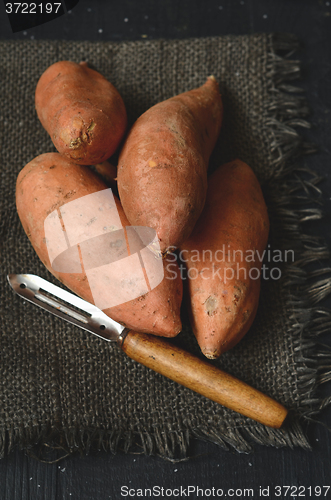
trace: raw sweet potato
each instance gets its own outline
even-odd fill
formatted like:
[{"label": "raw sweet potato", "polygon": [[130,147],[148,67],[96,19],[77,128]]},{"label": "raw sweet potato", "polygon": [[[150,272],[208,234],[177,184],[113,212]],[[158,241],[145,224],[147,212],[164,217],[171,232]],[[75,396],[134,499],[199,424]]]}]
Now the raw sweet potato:
[{"label": "raw sweet potato", "polygon": [[253,321],[258,307],[262,259],[267,243],[269,228],[269,222],[267,210],[259,183],[252,169],[240,160],[235,160],[220,167],[210,176],[205,207],[189,239],[182,244],[180,255],[186,264],[192,328],[202,351],[205,356],[212,359],[233,347],[247,332]]},{"label": "raw sweet potato", "polygon": [[162,261],[161,253],[148,239],[152,239],[149,228],[145,233],[131,227],[125,216],[119,201],[96,174],[88,166],[79,166],[57,153],[47,153],[39,156],[26,165],[18,176],[16,190],[17,210],[25,231],[39,257],[50,272],[71,290],[84,299],[95,304],[113,319],[134,330],[169,337],[175,336],[181,330],[180,309],[182,294],[182,283],[179,276],[177,280],[167,279],[166,261]]},{"label": "raw sweet potato", "polygon": [[127,118],[125,106],[119,93],[113,85],[98,72],[90,68],[83,62],[79,64],[69,61],[61,61],[52,65],[43,73],[38,82],[35,94],[35,105],[38,116],[43,126],[50,135],[55,146],[58,151],[76,163],[85,165],[101,163],[112,155],[119,145],[127,126]]},{"label": "raw sweet potato", "polygon": [[189,236],[203,208],[207,187],[207,173],[208,161],[219,134],[222,120],[223,108],[218,86],[214,77],[209,77],[203,86],[179,95],[157,104],[140,116],[131,129],[125,142],[118,161],[118,188],[123,209],[131,224],[151,227],[156,230],[163,253],[171,246],[176,247]]}]

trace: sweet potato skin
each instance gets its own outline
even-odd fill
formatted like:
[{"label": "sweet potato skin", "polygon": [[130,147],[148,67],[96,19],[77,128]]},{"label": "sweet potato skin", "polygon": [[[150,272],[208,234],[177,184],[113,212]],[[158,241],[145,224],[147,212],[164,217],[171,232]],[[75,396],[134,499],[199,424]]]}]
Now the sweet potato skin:
[{"label": "sweet potato skin", "polygon": [[69,61],[61,61],[52,65],[43,73],[38,82],[35,94],[35,105],[38,116],[43,126],[49,134],[57,150],[68,158],[78,164],[87,165],[103,162],[113,154],[119,145],[125,132],[127,124],[127,117],[124,103],[119,93],[113,85],[98,72],[88,67],[86,63],[79,64]]},{"label": "sweet potato skin", "polygon": [[[52,274],[76,294],[89,302],[94,303],[90,287],[85,272],[59,272],[52,268],[48,252],[44,224],[46,217],[55,210],[61,207],[70,201],[76,200],[84,196],[101,191],[108,188],[103,181],[89,167],[76,165],[57,153],[48,153],[39,156],[26,165],[18,175],[16,190],[16,198],[17,210],[24,229],[41,261]],[[180,278],[175,280],[167,278],[166,265],[164,280],[157,286],[144,295],[120,305],[104,309],[105,313],[128,328],[147,333],[152,333],[156,335],[172,337],[178,334],[181,329],[180,308],[182,297],[182,283]],[[120,218],[120,225],[126,228],[129,224],[118,199],[114,195],[117,211]],[[91,220],[87,225],[93,222],[95,213],[91,213]],[[99,287],[106,286],[102,282]],[[101,289],[101,295],[106,291]]]},{"label": "sweet potato skin", "polygon": [[269,222],[267,210],[259,183],[252,169],[242,161],[236,160],[219,167],[210,177],[206,205],[190,237],[181,247],[181,254],[186,264],[188,275],[187,281],[189,300],[189,306],[192,328],[202,351],[205,356],[212,359],[235,346],[247,332],[253,322],[258,306],[260,287],[260,278],[256,270],[249,275],[250,269],[257,268],[260,272],[262,263],[253,252],[259,251],[260,257],[266,248],[269,230]]},{"label": "sweet potato skin", "polygon": [[161,247],[164,252],[171,246],[176,247],[189,236],[203,208],[207,187],[207,170],[209,158],[219,134],[222,120],[223,108],[218,86],[214,77],[209,77],[204,86],[179,95],[157,104],[140,116],[131,129],[119,156],[117,177],[119,193],[124,211],[132,225],[144,225],[155,229],[159,238]]}]

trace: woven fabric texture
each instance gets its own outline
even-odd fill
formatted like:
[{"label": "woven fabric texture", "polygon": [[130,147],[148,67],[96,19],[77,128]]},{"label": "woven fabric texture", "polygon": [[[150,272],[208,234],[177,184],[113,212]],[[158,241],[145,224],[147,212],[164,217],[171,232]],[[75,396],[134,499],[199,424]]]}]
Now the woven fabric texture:
[{"label": "woven fabric texture", "polygon": [[[280,57],[278,51],[289,52],[297,45],[292,36],[259,35],[230,36],[174,41],[153,41],[110,43],[42,41],[0,43],[1,98],[0,145],[1,156],[0,241],[1,254],[0,405],[0,451],[3,456],[15,445],[30,447],[37,443],[60,444],[70,452],[101,447],[112,451],[129,450],[137,443],[146,454],[155,453],[167,458],[187,455],[192,436],[212,440],[222,446],[247,452],[254,442],[276,446],[309,446],[300,426],[300,418],[317,408],[316,390],[317,376],[315,337],[326,319],[326,313],[315,305],[322,296],[315,282],[315,295],[309,292],[306,264],[316,258],[313,243],[308,256],[301,222],[300,209],[309,215],[309,205],[295,203],[295,194],[315,192],[314,177],[298,180],[293,161],[299,153],[308,149],[293,126],[303,124],[307,110],[304,100],[285,82],[300,75],[298,62]],[[120,349],[58,319],[15,296],[5,280],[8,273],[33,273],[55,282],[38,259],[22,228],[15,207],[15,182],[20,169],[37,155],[54,150],[51,140],[38,121],[34,107],[34,92],[39,77],[48,66],[59,60],[86,61],[108,78],[119,90],[127,107],[130,123],[149,107],[162,100],[201,85],[211,73],[219,81],[225,108],[223,130],[211,160],[211,170],[220,163],[239,157],[253,168],[262,184],[271,220],[269,250],[294,248],[295,262],[280,262],[281,279],[263,280],[258,314],[250,331],[239,345],[213,363],[273,397],[290,409],[292,416],[282,430],[272,430],[221,406],[157,374],[129,359]],[[174,342],[202,357],[184,316],[184,329]]]}]

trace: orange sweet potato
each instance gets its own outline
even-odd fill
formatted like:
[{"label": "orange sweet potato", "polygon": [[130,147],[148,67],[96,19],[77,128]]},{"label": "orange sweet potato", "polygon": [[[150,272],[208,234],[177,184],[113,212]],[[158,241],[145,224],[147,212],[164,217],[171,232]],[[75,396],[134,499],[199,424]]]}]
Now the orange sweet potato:
[{"label": "orange sweet potato", "polygon": [[61,61],[52,65],[43,73],[38,82],[35,94],[35,105],[38,116],[43,126],[50,135],[57,150],[62,154],[79,164],[88,165],[102,162],[111,156],[119,145],[127,126],[127,118],[125,106],[119,93],[113,85],[98,72],[90,68],[83,62],[79,64],[69,61]]},{"label": "orange sweet potato", "polygon": [[210,177],[206,203],[203,211],[189,239],[182,244],[180,255],[187,265],[187,278],[192,328],[202,351],[205,356],[212,359],[233,347],[247,332],[253,321],[258,307],[262,258],[267,244],[269,228],[269,222],[267,210],[259,183],[252,169],[239,159],[220,166]]},{"label": "orange sweet potato", "polygon": [[84,299],[95,304],[113,319],[134,330],[169,337],[175,336],[181,330],[180,309],[182,294],[182,279],[167,279],[166,261],[162,261],[160,250],[158,255],[146,246],[149,242],[142,240],[139,233],[130,227],[119,201],[96,174],[88,166],[79,166],[57,153],[47,153],[39,156],[26,165],[18,176],[16,190],[16,200],[18,213],[25,231],[39,257],[50,272],[71,290]]},{"label": "orange sweet potato", "polygon": [[207,187],[207,169],[209,158],[214,147],[220,131],[223,111],[222,102],[217,82],[214,77],[209,77],[203,86],[179,95],[157,104],[140,116],[130,131],[120,154],[117,174],[119,194],[124,211],[132,225],[150,226],[156,230],[163,253],[171,246],[176,247],[189,236],[203,208]]}]

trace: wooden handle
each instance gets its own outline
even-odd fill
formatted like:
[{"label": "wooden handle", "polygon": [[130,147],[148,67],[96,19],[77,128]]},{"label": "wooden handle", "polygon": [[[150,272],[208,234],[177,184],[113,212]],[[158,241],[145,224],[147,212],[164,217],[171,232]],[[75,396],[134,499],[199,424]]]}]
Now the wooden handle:
[{"label": "wooden handle", "polygon": [[119,344],[121,348],[129,357],[180,384],[222,405],[270,427],[279,428],[284,421],[288,411],[280,404],[247,384],[183,350],[155,336],[129,331],[124,337],[119,339]]}]

